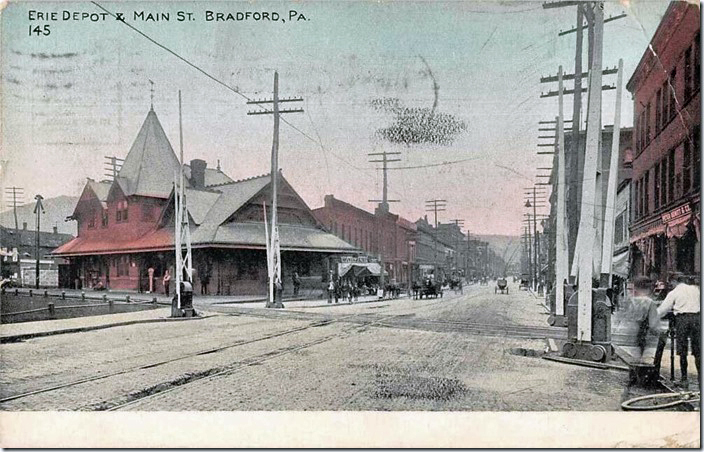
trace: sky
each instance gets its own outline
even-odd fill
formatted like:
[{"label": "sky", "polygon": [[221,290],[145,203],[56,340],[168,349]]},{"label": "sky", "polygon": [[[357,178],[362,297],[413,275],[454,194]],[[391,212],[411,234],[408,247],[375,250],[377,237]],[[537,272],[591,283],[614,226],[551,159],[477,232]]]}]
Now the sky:
[{"label": "sky", "polygon": [[[551,156],[538,155],[538,122],[556,118],[557,98],[540,99],[540,93],[556,89],[556,85],[540,84],[539,77],[556,73],[561,64],[570,74],[574,69],[575,35],[557,36],[577,23],[575,7],[545,10],[538,1],[228,2],[98,2],[105,10],[124,14],[126,22],[200,69],[195,68],[112,17],[97,21],[72,20],[75,14],[104,12],[93,2],[18,2],[6,3],[1,15],[2,69],[0,185],[23,187],[27,199],[80,194],[87,178],[103,179],[105,156],[125,157],[150,107],[153,85],[153,106],[176,153],[179,148],[178,91],[182,91],[184,159],[202,158],[213,168],[219,159],[223,171],[237,180],[269,172],[273,121],[270,115],[246,115],[253,108],[246,100],[272,97],[274,70],[278,71],[280,97],[303,97],[303,113],[286,114],[280,132],[280,168],[311,208],[322,206],[325,193],[371,211],[383,188],[378,164],[368,162],[368,152],[400,152],[388,175],[392,210],[413,222],[425,214],[425,200],[447,199],[447,210],[438,214],[440,223],[459,218],[471,233],[520,235],[525,191],[536,181],[537,167],[551,166]],[[630,78],[668,6],[666,1],[605,2],[605,17],[625,12],[628,17],[605,24],[604,64],[611,68],[624,59],[624,82]],[[381,98],[415,111],[427,110],[465,126],[445,142],[404,144],[391,142],[378,132],[395,124],[394,111],[374,107]],[[278,13],[283,20],[206,21],[207,13]],[[604,92],[604,125],[613,123],[615,90]],[[622,126],[632,126],[632,99],[624,88]],[[177,21],[177,11],[191,13],[192,20]],[[169,20],[154,21],[141,19],[168,13]],[[567,98],[565,114],[571,118],[571,102]],[[46,20],[49,12],[57,12],[58,20]],[[604,82],[616,83],[613,75]]]}]

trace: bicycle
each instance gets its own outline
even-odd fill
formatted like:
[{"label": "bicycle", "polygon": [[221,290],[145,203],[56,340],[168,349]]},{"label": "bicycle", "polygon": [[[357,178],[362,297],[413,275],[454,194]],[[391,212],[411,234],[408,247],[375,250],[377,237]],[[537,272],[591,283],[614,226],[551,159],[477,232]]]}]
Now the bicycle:
[{"label": "bicycle", "polygon": [[649,411],[670,408],[683,404],[698,404],[700,401],[700,391],[680,391],[682,392],[653,394],[634,398],[624,402],[620,405],[624,411]]}]

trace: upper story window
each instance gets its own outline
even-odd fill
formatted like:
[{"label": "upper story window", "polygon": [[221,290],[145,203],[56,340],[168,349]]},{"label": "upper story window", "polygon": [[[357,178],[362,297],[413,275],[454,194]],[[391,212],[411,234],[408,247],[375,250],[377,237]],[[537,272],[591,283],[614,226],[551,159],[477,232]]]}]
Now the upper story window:
[{"label": "upper story window", "polygon": [[101,224],[102,227],[105,228],[108,226],[109,222],[109,217],[108,212],[104,210],[102,213]]},{"label": "upper story window", "polygon": [[692,135],[692,143],[693,151],[692,166],[693,170],[692,183],[695,189],[699,188],[700,184],[701,170],[701,151],[700,146],[701,142],[700,135],[700,126],[698,125],[694,127]]},{"label": "upper story window", "polygon": [[120,223],[121,222],[127,222],[128,220],[128,203],[125,199],[124,201],[120,201],[117,203],[116,216],[116,222]]},{"label": "upper story window", "polygon": [[93,229],[91,228],[95,228],[96,222],[96,215],[94,211],[90,211],[88,215],[89,215],[88,220],[88,228]]}]

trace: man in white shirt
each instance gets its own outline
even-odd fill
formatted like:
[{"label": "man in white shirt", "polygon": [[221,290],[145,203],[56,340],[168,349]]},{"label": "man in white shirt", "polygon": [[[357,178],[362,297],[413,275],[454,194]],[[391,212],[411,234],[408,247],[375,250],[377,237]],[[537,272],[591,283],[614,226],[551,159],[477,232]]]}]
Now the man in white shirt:
[{"label": "man in white shirt", "polygon": [[700,372],[700,361],[701,357],[700,344],[700,291],[698,287],[687,283],[688,279],[680,273],[675,273],[670,276],[670,281],[674,288],[668,294],[658,309],[658,314],[661,318],[670,312],[674,313],[676,320],[676,341],[677,353],[680,357],[681,380],[683,384],[687,384],[687,364],[688,342],[691,342],[692,354],[695,358],[695,363],[699,378]]}]

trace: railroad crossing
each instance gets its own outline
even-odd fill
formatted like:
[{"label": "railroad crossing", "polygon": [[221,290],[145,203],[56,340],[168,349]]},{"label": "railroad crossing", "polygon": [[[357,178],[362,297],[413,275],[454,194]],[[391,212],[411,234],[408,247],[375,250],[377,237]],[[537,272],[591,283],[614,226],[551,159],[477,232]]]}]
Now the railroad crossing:
[{"label": "railroad crossing", "polygon": [[[628,374],[625,365],[575,366],[542,358],[567,339],[565,331],[544,325],[549,312],[542,299],[510,282],[510,294],[494,294],[494,283],[465,286],[463,293],[448,291],[439,299],[366,300],[329,306],[312,303],[288,303],[284,310],[267,310],[258,303],[219,303],[195,300],[201,317],[193,320],[170,319],[167,307],[139,313],[152,320],[131,323],[120,317],[112,321],[121,325],[43,336],[0,345],[4,359],[1,410],[250,410],[273,409],[296,410],[576,410],[619,410],[623,400],[647,394],[636,388],[628,389]],[[559,397],[554,393],[556,380],[562,382]],[[615,334],[613,343],[628,341]],[[29,363],[24,358],[30,353],[36,358]],[[182,346],[172,347],[176,339]]]}]

